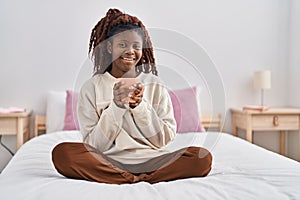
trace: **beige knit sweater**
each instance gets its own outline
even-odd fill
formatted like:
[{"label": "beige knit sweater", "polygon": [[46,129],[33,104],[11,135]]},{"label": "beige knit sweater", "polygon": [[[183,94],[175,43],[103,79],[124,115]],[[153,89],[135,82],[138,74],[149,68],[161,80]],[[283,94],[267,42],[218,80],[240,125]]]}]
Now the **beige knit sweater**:
[{"label": "beige knit sweater", "polygon": [[168,153],[161,148],[163,147],[175,138],[176,132],[176,123],[174,118],[172,104],[167,90],[157,77],[151,74],[147,74],[141,73],[137,78],[145,84],[145,89],[142,102],[134,109],[129,108],[127,109],[119,108],[113,101],[113,86],[118,80],[107,72],[103,74],[96,75],[90,79],[82,86],[78,101],[78,115],[81,132],[85,142],[93,146],[108,156],[122,163],[133,164],[144,162],[154,157]]}]

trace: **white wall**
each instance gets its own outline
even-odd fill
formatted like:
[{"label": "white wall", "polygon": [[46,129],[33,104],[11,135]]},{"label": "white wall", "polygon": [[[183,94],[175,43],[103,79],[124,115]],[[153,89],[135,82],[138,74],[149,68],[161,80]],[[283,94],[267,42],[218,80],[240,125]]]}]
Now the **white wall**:
[{"label": "white wall", "polygon": [[[177,31],[205,48],[220,74],[225,87],[226,101],[226,109],[235,106],[259,103],[259,93],[252,88],[252,75],[254,70],[267,68],[272,70],[272,89],[266,92],[266,103],[271,106],[284,106],[288,104],[287,78],[288,74],[287,66],[289,37],[289,0],[231,0],[223,1],[219,0],[165,1],[152,1],[150,5],[147,1],[134,0],[130,1],[95,1],[66,0],[40,1],[36,0],[18,1],[1,0],[0,5],[0,25],[1,29],[0,46],[0,107],[16,106],[30,108],[36,113],[45,113],[45,93],[50,90],[62,90],[73,88],[77,75],[86,59],[90,32],[99,19],[103,16],[109,7],[116,7],[130,14],[138,16],[147,27],[156,27]],[[275,139],[270,140],[270,134],[254,134],[254,141],[259,144],[278,152],[278,133],[273,133]],[[0,169],[4,167],[11,157],[3,148],[0,148]],[[7,136],[2,139],[10,148],[16,150],[15,136]],[[226,131],[231,131],[230,116],[226,116]]]},{"label": "white wall", "polygon": [[292,0],[291,7],[290,24],[291,30],[290,34],[290,38],[289,45],[290,43],[289,64],[289,71],[288,76],[290,81],[289,82],[289,104],[293,106],[297,106],[300,107],[300,98],[299,87],[300,81],[299,77],[300,73],[300,36],[299,38],[300,32],[300,1],[296,0]]},{"label": "white wall", "polygon": [[[300,83],[300,46],[300,36],[299,38],[300,32],[300,1],[296,0],[291,0],[290,25],[291,32],[290,30],[289,53],[289,71],[288,75],[289,83],[289,105],[295,107],[300,107],[300,91],[299,87]],[[292,157],[297,157],[297,151],[300,146],[298,136],[299,135],[295,133],[291,133],[288,142],[289,151]]]}]

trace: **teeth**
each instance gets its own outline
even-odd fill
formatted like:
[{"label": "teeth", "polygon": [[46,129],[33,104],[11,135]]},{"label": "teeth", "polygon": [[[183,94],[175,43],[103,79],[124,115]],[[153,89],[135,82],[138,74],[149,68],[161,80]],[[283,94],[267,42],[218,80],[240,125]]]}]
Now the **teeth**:
[{"label": "teeth", "polygon": [[127,58],[123,57],[124,60],[133,61],[133,58]]}]

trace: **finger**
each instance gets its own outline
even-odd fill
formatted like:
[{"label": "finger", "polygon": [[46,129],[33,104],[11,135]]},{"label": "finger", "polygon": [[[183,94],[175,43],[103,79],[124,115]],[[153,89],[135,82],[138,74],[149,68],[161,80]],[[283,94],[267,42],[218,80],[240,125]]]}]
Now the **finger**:
[{"label": "finger", "polygon": [[117,98],[116,96],[113,100],[117,106],[122,107],[124,106],[124,102],[123,104],[122,101],[121,102],[119,95]]},{"label": "finger", "polygon": [[138,103],[138,104],[142,101],[142,97],[138,97],[134,96],[136,97],[131,98],[129,102],[130,103]]},{"label": "finger", "polygon": [[133,103],[129,103],[130,108],[134,108],[138,106],[139,105],[141,101],[139,102]]},{"label": "finger", "polygon": [[135,101],[136,103],[135,96],[131,91],[128,95],[129,103],[135,103]]},{"label": "finger", "polygon": [[122,99],[128,95],[124,94],[125,93],[119,90],[117,90],[113,92],[114,98],[120,101]]},{"label": "finger", "polygon": [[115,83],[113,88],[114,90],[118,90],[121,86],[125,84],[125,82],[124,81],[120,81],[120,82]]},{"label": "finger", "polygon": [[130,103],[130,99],[128,97],[124,97],[126,98],[121,99],[121,101],[123,104],[127,104]]},{"label": "finger", "polygon": [[135,100],[129,99],[129,102],[127,103],[131,104],[135,104],[137,102]]},{"label": "finger", "polygon": [[137,105],[138,104],[142,101],[142,98],[138,98],[136,101]]},{"label": "finger", "polygon": [[139,90],[137,90],[134,92],[136,96],[140,96],[143,95],[144,89],[144,87],[143,87]]},{"label": "finger", "polygon": [[145,86],[140,82],[135,84],[134,83],[134,87],[139,90],[140,90]]},{"label": "finger", "polygon": [[129,92],[128,89],[124,88],[120,88],[113,91],[113,93],[114,96],[121,96],[123,98],[128,97]]},{"label": "finger", "polygon": [[137,85],[137,89],[141,90],[144,86],[142,83],[138,83]]},{"label": "finger", "polygon": [[129,102],[130,103],[140,103],[142,101],[143,95],[141,94],[140,96],[136,96],[134,95],[130,97]]},{"label": "finger", "polygon": [[120,85],[119,89],[118,87],[118,92],[121,94],[125,94],[126,96],[130,95],[128,94],[134,92],[135,88],[133,86],[129,86],[129,87],[125,85]]}]

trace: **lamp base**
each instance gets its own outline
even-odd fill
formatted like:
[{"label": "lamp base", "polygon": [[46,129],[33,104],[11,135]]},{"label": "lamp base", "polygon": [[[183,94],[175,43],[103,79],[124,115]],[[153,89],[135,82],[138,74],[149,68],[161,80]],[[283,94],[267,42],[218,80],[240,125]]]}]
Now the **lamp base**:
[{"label": "lamp base", "polygon": [[261,89],[261,105],[263,108],[264,104],[264,89]]}]

